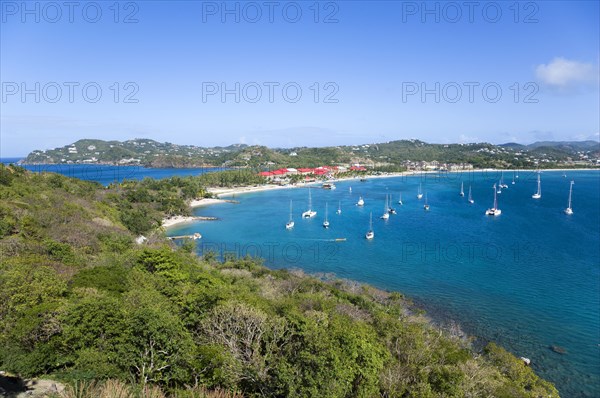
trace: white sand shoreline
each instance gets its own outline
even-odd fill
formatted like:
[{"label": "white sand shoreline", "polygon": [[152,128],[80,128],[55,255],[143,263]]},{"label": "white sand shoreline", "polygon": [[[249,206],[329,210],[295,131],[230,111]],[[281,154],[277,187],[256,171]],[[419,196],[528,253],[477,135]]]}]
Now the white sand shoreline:
[{"label": "white sand shoreline", "polygon": [[175,225],[189,223],[197,220],[197,218],[192,216],[174,216],[176,217],[167,218],[162,220],[162,224],[160,225],[164,228],[168,228],[171,227]]}]

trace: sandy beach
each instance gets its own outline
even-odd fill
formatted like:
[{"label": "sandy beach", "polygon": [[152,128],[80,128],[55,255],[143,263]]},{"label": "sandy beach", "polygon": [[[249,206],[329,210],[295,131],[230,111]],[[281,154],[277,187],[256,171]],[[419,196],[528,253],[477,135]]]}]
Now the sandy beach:
[{"label": "sandy beach", "polygon": [[162,222],[162,227],[164,228],[168,228],[178,224],[189,223],[197,220],[198,218],[197,217],[189,216],[176,216],[171,218],[163,219]]},{"label": "sandy beach", "polygon": [[190,202],[190,207],[193,207],[191,208],[206,206],[214,204],[222,203],[226,203],[228,201],[224,200],[215,198],[204,198],[200,199],[194,200]]},{"label": "sandy beach", "polygon": [[417,174],[432,173],[432,171],[416,172],[402,172],[377,175],[357,176],[351,177],[335,178],[321,181],[317,181],[305,183],[300,183],[293,185],[284,185],[266,184],[258,186],[226,188],[209,188],[208,191],[219,198],[241,194],[265,191],[284,189],[298,188],[321,185],[326,182],[337,182],[344,181],[359,180],[362,178],[372,179],[379,178],[386,178],[406,176]]}]

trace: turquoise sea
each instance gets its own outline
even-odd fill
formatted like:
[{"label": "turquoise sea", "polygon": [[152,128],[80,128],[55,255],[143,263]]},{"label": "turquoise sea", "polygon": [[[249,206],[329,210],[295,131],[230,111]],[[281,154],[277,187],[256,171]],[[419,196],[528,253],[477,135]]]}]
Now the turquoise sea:
[{"label": "turquoise sea", "polygon": [[[555,383],[564,397],[599,397],[600,390],[600,171],[590,171],[542,172],[542,199],[531,199],[537,187],[535,172],[522,172],[512,185],[513,172],[504,172],[504,181],[508,186],[498,197],[501,215],[493,218],[483,214],[493,203],[493,186],[500,178],[500,172],[449,173],[338,182],[336,190],[312,189],[313,209],[319,213],[312,219],[301,219],[300,214],[307,208],[308,192],[306,188],[280,190],[239,195],[235,197],[239,204],[226,203],[195,209],[196,215],[217,216],[219,221],[202,221],[173,228],[168,233],[175,235],[199,232],[204,236],[198,245],[198,252],[214,251],[218,254],[255,255],[264,257],[266,266],[300,268],[311,273],[330,273],[410,295],[439,322],[456,321],[464,331],[485,341],[496,341],[518,356],[528,357],[539,374]],[[385,221],[379,218],[383,212],[386,194],[391,194],[397,213]],[[575,181],[573,188],[573,215],[564,215],[571,180]],[[423,211],[423,200],[416,199],[419,182],[427,194],[431,211]],[[295,229],[286,231],[290,200],[293,200]],[[374,240],[368,241],[363,237],[369,228],[369,212],[373,213]],[[329,206],[330,229],[322,228],[326,202]],[[468,204],[466,195],[471,184],[475,204]],[[465,197],[459,196],[460,182],[464,181]],[[365,207],[356,206],[359,195],[364,197]],[[341,202],[342,215],[334,214]],[[559,347],[563,354],[553,351],[552,346]],[[335,238],[347,238],[345,242],[335,242]],[[400,193],[404,204],[397,204]]]}]

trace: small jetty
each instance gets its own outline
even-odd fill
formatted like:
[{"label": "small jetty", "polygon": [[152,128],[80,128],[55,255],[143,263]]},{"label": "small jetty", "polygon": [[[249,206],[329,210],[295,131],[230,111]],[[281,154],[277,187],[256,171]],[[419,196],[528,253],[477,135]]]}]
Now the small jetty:
[{"label": "small jetty", "polygon": [[201,234],[199,233],[195,233],[191,235],[187,235],[173,236],[167,238],[171,240],[188,239],[197,240],[202,238]]}]

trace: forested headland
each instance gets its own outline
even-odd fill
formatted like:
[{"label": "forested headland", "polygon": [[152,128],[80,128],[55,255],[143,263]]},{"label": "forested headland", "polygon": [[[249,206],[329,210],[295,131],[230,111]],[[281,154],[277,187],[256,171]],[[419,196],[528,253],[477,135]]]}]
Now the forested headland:
[{"label": "forested headland", "polygon": [[[107,187],[50,173],[34,174],[19,167],[0,165],[0,370],[25,378],[44,377],[68,383],[71,396],[111,396],[110,391],[121,390],[120,397],[263,397],[558,397],[552,384],[540,378],[520,360],[493,343],[476,352],[467,341],[435,327],[401,294],[341,280],[321,280],[297,271],[270,270],[253,258],[228,258],[220,260],[210,254],[198,258],[191,240],[177,247],[167,240],[159,222],[168,215],[189,213],[188,200],[207,196],[207,178],[227,184],[234,174],[159,180],[129,181]],[[135,244],[135,237],[143,233],[149,238],[144,244]]]}]

